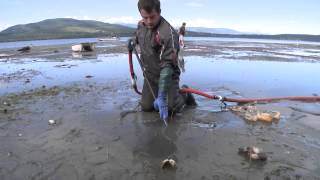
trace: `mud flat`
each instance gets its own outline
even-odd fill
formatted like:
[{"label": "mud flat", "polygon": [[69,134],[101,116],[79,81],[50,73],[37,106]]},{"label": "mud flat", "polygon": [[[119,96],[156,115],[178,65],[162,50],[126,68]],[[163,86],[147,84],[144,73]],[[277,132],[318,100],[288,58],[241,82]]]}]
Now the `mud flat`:
[{"label": "mud flat", "polygon": [[[169,179],[320,179],[320,125],[319,121],[320,103],[284,102],[256,105],[260,110],[281,112],[280,120],[274,123],[250,122],[230,111],[221,108],[221,103],[197,97],[199,106],[195,108],[188,108],[170,119],[169,125],[166,129],[156,113],[146,113],[134,110],[140,98],[131,88],[128,69],[125,42],[97,43],[97,52],[72,54],[69,45],[37,47],[26,53],[0,59],[0,179]],[[188,41],[184,52],[185,58],[184,71],[181,75],[181,82],[210,93],[231,97],[265,97],[291,95],[319,96],[320,92],[319,83],[314,83],[319,76],[319,46],[313,45],[278,44],[243,42],[226,42]],[[238,147],[258,146],[268,155],[267,161],[252,161],[238,154]],[[161,168],[161,162],[168,157],[174,159],[177,165],[175,169],[165,170]],[[142,77],[136,62],[135,66],[139,79],[138,83],[140,88]],[[1,49],[0,53],[13,54],[15,49]],[[50,124],[48,120],[54,120],[55,124]]]}]

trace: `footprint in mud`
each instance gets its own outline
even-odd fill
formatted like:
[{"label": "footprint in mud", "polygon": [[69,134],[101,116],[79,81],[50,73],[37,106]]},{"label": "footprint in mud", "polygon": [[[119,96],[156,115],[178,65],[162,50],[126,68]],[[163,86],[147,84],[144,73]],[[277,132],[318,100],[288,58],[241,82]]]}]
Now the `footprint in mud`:
[{"label": "footprint in mud", "polygon": [[290,106],[289,108],[295,111],[304,113],[313,115],[318,116],[320,116],[320,110],[316,110],[311,108],[298,107]]},{"label": "footprint in mud", "polygon": [[308,116],[299,112],[298,113],[296,112],[292,112],[290,116],[289,115],[289,119],[296,121],[306,117]]},{"label": "footprint in mud", "polygon": [[60,65],[56,65],[53,67],[62,68],[69,68],[77,66],[77,65],[66,64],[62,64]]},{"label": "footprint in mud", "polygon": [[294,169],[290,167],[280,166],[279,167],[273,170],[272,171],[265,174],[265,178],[263,179],[268,180],[281,179],[300,180],[304,179],[301,175],[297,174]]},{"label": "footprint in mud", "polygon": [[72,129],[64,136],[61,138],[63,139],[67,142],[73,142],[73,140],[79,137],[80,137],[81,133],[81,129],[74,129],[76,128]]}]

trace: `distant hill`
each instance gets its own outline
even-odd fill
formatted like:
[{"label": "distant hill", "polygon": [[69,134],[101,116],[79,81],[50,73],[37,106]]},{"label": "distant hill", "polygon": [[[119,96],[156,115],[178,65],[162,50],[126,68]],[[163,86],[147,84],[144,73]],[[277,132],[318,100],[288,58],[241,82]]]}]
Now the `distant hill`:
[{"label": "distant hill", "polygon": [[188,32],[189,31],[196,32],[206,33],[219,34],[248,34],[248,33],[237,31],[232,29],[224,28],[212,28],[196,27],[187,27]]},{"label": "distant hill", "polygon": [[13,26],[1,32],[0,33],[0,41],[16,41],[27,40],[50,39],[75,38],[100,37],[111,36],[131,36],[134,32],[135,29],[120,25],[114,24],[105,23],[97,21],[87,20],[78,20],[66,18],[59,18],[57,19],[50,19],[34,23]]},{"label": "distant hill", "polygon": [[137,24],[133,24],[123,23],[121,24],[119,25],[121,25],[132,28],[137,28]]},{"label": "distant hill", "polygon": [[[125,37],[132,36],[135,30],[136,26],[131,24],[122,25],[105,23],[97,21],[87,20],[78,20],[66,18],[60,18],[56,19],[50,19],[42,21],[36,23],[32,23],[23,25],[16,25],[9,28],[1,32],[0,33],[0,42],[31,40],[49,39],[78,38],[103,37],[110,36],[120,36]],[[287,40],[292,40],[309,41],[320,42],[320,35],[289,34],[272,35],[250,34],[230,29],[221,28],[217,28],[189,27],[187,32],[187,36],[202,37],[215,37],[238,38],[264,39]]]}]

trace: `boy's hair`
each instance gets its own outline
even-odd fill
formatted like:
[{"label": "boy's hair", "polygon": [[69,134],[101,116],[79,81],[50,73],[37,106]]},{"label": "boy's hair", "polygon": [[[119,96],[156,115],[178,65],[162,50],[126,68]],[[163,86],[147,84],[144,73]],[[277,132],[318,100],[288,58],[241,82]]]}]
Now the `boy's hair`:
[{"label": "boy's hair", "polygon": [[160,4],[160,0],[139,0],[138,3],[138,8],[140,12],[143,9],[149,13],[151,13],[153,9],[157,12],[160,13],[161,11]]}]

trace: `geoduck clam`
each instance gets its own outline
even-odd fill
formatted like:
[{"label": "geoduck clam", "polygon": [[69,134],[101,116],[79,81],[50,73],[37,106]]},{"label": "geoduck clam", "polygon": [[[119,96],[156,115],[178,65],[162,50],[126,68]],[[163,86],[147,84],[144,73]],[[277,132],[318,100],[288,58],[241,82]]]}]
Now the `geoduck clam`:
[{"label": "geoduck clam", "polygon": [[255,147],[256,146],[249,147],[250,146],[246,147],[242,147],[238,149],[238,153],[242,155],[251,160],[259,160],[263,161],[267,160],[267,156],[266,153],[263,153],[261,148]]},{"label": "geoduck clam", "polygon": [[175,160],[171,159],[172,158],[168,158],[164,160],[161,162],[161,168],[164,169],[169,169],[176,168],[176,164]]}]

